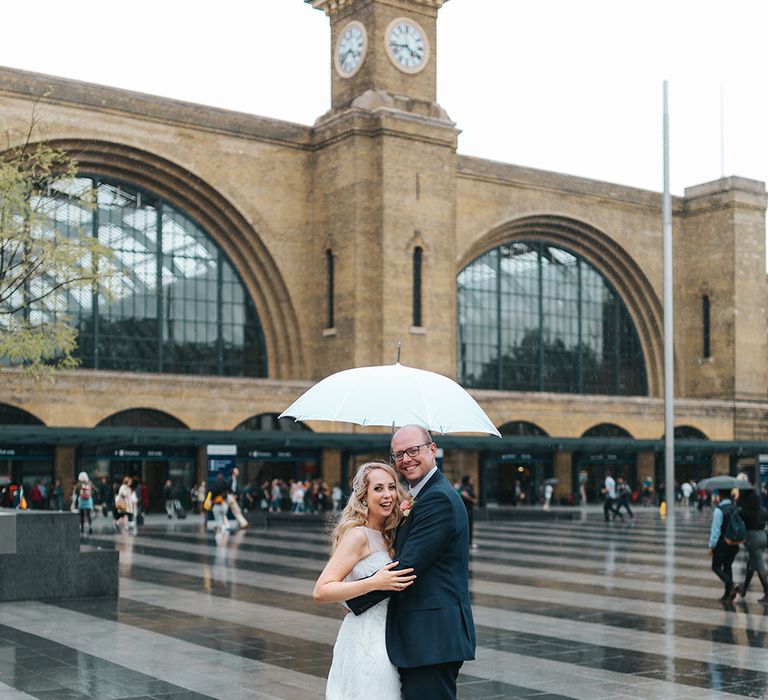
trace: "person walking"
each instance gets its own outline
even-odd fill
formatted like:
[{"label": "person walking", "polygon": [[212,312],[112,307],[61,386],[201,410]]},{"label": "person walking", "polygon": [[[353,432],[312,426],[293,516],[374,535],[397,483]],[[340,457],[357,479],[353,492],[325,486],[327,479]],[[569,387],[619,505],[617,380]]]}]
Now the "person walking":
[{"label": "person walking", "polygon": [[745,490],[739,500],[739,509],[747,529],[745,544],[748,554],[748,559],[744,581],[739,589],[740,596],[745,598],[754,573],[756,572],[763,588],[764,596],[758,600],[762,603],[768,603],[768,575],[764,558],[767,545],[766,523],[768,519],[768,511],[762,506],[758,494],[753,490]]},{"label": "person walking", "polygon": [[165,481],[163,489],[163,498],[165,511],[168,519],[173,519],[175,506],[174,499],[174,490],[172,480],[169,479]]},{"label": "person walking", "polygon": [[[604,512],[604,519],[607,523],[611,519],[615,519],[618,515],[623,521],[623,516],[619,513],[615,506],[616,498],[616,482],[611,473],[612,472],[606,472],[606,476],[604,481],[604,485],[602,491],[604,498],[603,508]],[[609,519],[609,513],[611,517]]]},{"label": "person walking", "polygon": [[549,510],[553,493],[553,485],[549,482],[544,485],[544,492],[543,490],[544,499],[543,510]]},{"label": "person walking", "polygon": [[634,515],[630,506],[631,496],[631,490],[629,486],[623,478],[618,476],[616,488],[616,502],[615,513],[621,515],[620,513],[622,506],[626,510],[629,517],[634,519]]},{"label": "person walking", "polygon": [[690,499],[693,492],[693,488],[692,484],[688,480],[681,485],[681,492],[682,496],[681,501],[681,506],[686,508],[690,506]]},{"label": "person walking", "polygon": [[108,479],[107,476],[102,476],[98,488],[99,495],[102,506],[102,513],[104,517],[109,517],[110,511],[114,510],[114,504],[113,491]]},{"label": "person walking", "polygon": [[135,491],[131,488],[132,481],[131,477],[125,476],[115,496],[114,525],[116,530],[120,531],[123,526],[130,532],[136,533],[137,526],[134,518],[136,510],[136,496]]},{"label": "person walking", "polygon": [[727,521],[731,516],[737,510],[731,498],[730,490],[722,489],[718,491],[719,504],[713,510],[708,550],[708,554],[712,559],[711,569],[720,578],[724,585],[724,594],[719,600],[723,602],[732,601],[736,596],[738,589],[733,580],[732,569],[733,562],[739,550],[738,544],[728,544],[723,534],[727,526]]}]

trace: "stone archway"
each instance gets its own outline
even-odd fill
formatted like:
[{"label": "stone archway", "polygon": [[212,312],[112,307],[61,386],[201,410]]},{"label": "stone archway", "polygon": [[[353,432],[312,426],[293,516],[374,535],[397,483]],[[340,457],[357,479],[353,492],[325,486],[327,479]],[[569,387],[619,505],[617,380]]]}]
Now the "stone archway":
[{"label": "stone archway", "polygon": [[663,310],[661,302],[644,272],[628,253],[607,234],[583,222],[565,217],[550,215],[535,215],[508,222],[496,228],[474,242],[458,259],[457,273],[487,251],[515,240],[535,240],[563,246],[584,259],[601,273],[622,299],[635,326],[642,349],[645,362],[648,394],[653,397],[661,397],[663,390]]},{"label": "stone archway", "polygon": [[268,365],[268,378],[281,379],[306,376],[305,360],[299,337],[297,317],[285,283],[270,253],[254,228],[236,208],[210,185],[186,169],[157,155],[118,143],[75,139],[52,140],[49,145],[65,150],[77,160],[79,171],[93,175],[118,179],[150,191],[187,214],[217,242],[237,270],[254,303],[263,329]]}]

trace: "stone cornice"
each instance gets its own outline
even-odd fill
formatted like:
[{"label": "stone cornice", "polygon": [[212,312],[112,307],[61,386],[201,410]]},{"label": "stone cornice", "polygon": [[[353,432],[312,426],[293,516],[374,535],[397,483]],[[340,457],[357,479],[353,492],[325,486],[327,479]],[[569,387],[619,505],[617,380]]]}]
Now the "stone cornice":
[{"label": "stone cornice", "polygon": [[[652,210],[656,209],[661,210],[662,202],[661,193],[593,179],[516,165],[464,155],[459,155],[457,159],[457,176],[462,179],[475,180],[502,185],[592,197],[608,202],[625,204]],[[673,197],[673,214],[678,215],[683,212],[683,200],[678,197]]]},{"label": "stone cornice", "polygon": [[[311,5],[314,9],[318,9],[324,12],[328,16],[334,16],[335,14],[348,8],[360,0],[305,0],[306,3]],[[447,0],[409,0],[410,4],[422,5],[432,9],[440,9]]]},{"label": "stone cornice", "polygon": [[312,127],[304,125],[208,106],[111,87],[0,66],[0,95],[17,96],[38,101],[42,104],[56,104],[113,114],[118,114],[175,126],[183,126],[252,139],[257,139],[295,148],[309,148],[312,137]]}]

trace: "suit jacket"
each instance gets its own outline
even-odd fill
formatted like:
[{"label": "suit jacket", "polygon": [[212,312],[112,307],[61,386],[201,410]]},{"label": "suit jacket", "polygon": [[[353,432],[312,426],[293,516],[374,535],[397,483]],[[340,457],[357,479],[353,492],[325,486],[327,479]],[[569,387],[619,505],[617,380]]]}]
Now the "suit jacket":
[{"label": "suit jacket", "polygon": [[430,479],[420,491],[409,514],[401,524],[396,536],[396,558],[399,562],[398,569],[413,568],[417,577],[413,585],[399,593],[375,591],[346,602],[354,614],[359,614],[390,595],[390,600],[387,617],[386,642],[389,659],[397,667],[408,668],[474,659],[476,640],[469,596],[469,528],[467,515],[463,500],[439,470]]}]

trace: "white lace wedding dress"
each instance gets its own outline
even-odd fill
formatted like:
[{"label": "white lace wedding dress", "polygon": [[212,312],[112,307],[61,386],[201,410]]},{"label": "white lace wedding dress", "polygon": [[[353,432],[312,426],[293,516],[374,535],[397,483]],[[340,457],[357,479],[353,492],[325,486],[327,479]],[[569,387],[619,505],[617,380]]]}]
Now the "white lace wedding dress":
[{"label": "white lace wedding dress", "polygon": [[[386,651],[385,633],[388,599],[385,599],[358,616],[348,613],[343,620],[334,646],[333,659],[326,687],[326,700],[400,700],[401,694],[399,674],[396,667],[391,664]],[[357,563],[345,580],[356,580],[369,576],[391,561],[380,532],[363,526],[368,538],[371,554]]]}]

